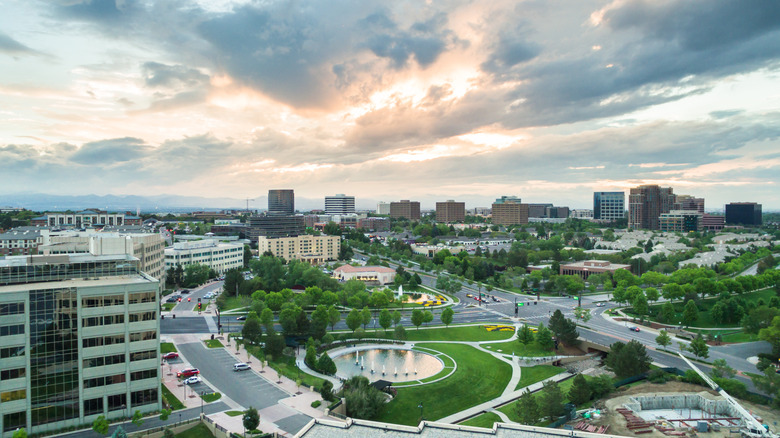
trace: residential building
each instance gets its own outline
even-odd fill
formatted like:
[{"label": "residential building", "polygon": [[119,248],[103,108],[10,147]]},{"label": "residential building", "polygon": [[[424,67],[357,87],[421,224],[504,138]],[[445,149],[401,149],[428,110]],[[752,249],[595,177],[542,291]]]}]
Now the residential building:
[{"label": "residential building", "polygon": [[659,218],[659,228],[661,231],[672,232],[695,232],[703,230],[702,214],[694,210],[671,210],[670,212],[661,214]]},{"label": "residential building", "polygon": [[614,274],[614,272],[620,269],[631,270],[631,266],[626,264],[613,264],[608,261],[596,260],[585,260],[572,263],[564,264],[560,264],[560,275],[577,275],[586,280],[591,274],[608,272]]},{"label": "residential building", "polygon": [[697,211],[703,215],[705,211],[705,202],[704,198],[697,198],[693,196],[689,195],[677,195],[677,201],[676,210],[682,210]]},{"label": "residential building", "polygon": [[366,217],[358,220],[358,227],[370,231],[386,231],[390,229],[390,219],[382,217]]},{"label": "residential building", "polygon": [[243,268],[243,260],[244,248],[243,244],[218,242],[211,240],[200,240],[202,241],[180,242],[174,243],[172,247],[165,248],[165,267],[166,271],[170,268],[180,265],[185,269],[187,265],[198,264],[205,265],[217,272],[218,274],[222,274],[231,269],[239,268]]},{"label": "residential building", "polygon": [[659,230],[659,218],[661,214],[667,213],[673,209],[676,202],[676,198],[671,187],[663,188],[656,185],[644,185],[630,189],[629,202],[629,214],[628,227],[634,229],[640,229]]},{"label": "residential building", "polygon": [[336,215],[355,214],[355,196],[347,196],[343,194],[338,194],[334,196],[325,196],[325,213],[331,215]]},{"label": "residential building", "polygon": [[268,213],[273,214],[283,214],[292,215],[295,213],[294,200],[294,190],[290,189],[272,189],[268,191]]},{"label": "residential building", "polygon": [[594,192],[593,220],[614,221],[625,218],[625,192]]},{"label": "residential building", "polygon": [[492,220],[493,224],[505,226],[523,224],[529,224],[529,204],[522,204],[521,199],[513,196],[503,196],[497,199],[492,206]]},{"label": "residential building", "polygon": [[43,242],[42,230],[37,230],[26,229],[22,230],[12,230],[0,235],[0,255],[22,255],[37,254],[38,248]]},{"label": "residential building", "polygon": [[758,226],[762,225],[762,205],[754,202],[737,202],[726,204],[725,209],[725,222],[729,225],[735,225]]},{"label": "residential building", "polygon": [[379,202],[377,205],[376,214],[381,215],[390,215],[390,204],[385,202]]},{"label": "residential building", "polygon": [[465,202],[457,202],[453,200],[449,200],[445,202],[436,202],[436,221],[444,223],[463,222],[465,219]]},{"label": "residential building", "polygon": [[383,285],[393,283],[397,272],[391,268],[380,266],[367,266],[357,267],[349,265],[344,265],[335,269],[333,276],[343,282],[354,279],[370,283]]},{"label": "residential building", "polygon": [[418,220],[421,218],[420,209],[420,204],[418,201],[402,200],[398,202],[390,202],[390,218],[404,218],[412,220]]},{"label": "residential building", "polygon": [[55,227],[73,227],[77,228],[98,227],[120,225],[141,225],[141,217],[131,215],[124,213],[110,213],[95,209],[81,211],[76,213],[69,213],[47,212],[45,215],[31,219],[31,225]]},{"label": "residential building", "polygon": [[108,255],[70,254],[49,256],[39,255],[0,258],[0,372],[0,436],[9,438],[17,428],[25,428],[28,434],[38,435],[88,425],[102,414],[111,420],[126,417],[134,412],[148,413],[161,410],[159,340],[159,288],[157,280],[139,270],[137,258],[124,254]]},{"label": "residential building", "polygon": [[305,233],[305,221],[303,215],[268,214],[268,215],[253,216],[249,218],[249,232],[247,238],[254,241],[258,236],[263,236],[271,238],[284,237],[294,237]]},{"label": "residential building", "polygon": [[319,264],[328,261],[337,260],[340,252],[341,238],[337,236],[322,235],[318,236],[310,235],[299,235],[301,236],[272,238],[264,236],[258,236],[258,252],[262,254],[269,251],[276,257],[281,257],[287,260],[300,260],[308,262],[312,264]]}]

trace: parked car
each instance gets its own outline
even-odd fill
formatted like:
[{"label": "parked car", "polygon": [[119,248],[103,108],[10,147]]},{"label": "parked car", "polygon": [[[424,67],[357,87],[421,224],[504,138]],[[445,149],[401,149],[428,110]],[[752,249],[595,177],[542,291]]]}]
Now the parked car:
[{"label": "parked car", "polygon": [[598,307],[602,307],[605,306],[605,303],[599,302],[600,303],[596,303],[597,308]]},{"label": "parked car", "polygon": [[233,370],[236,371],[240,371],[249,370],[250,368],[250,366],[248,364],[244,363],[237,363],[233,365]]},{"label": "parked car", "polygon": [[173,303],[179,301],[179,298],[175,296],[171,296],[173,297],[169,297],[166,301],[168,303]]},{"label": "parked car", "polygon": [[197,375],[201,372],[196,368],[186,368],[177,372],[177,377],[189,377]]},{"label": "parked car", "polygon": [[469,293],[470,294],[466,294],[466,297],[471,298],[473,298],[473,295]]},{"label": "parked car", "polygon": [[184,380],[183,383],[187,385],[190,385],[202,382],[202,379],[198,376],[193,376]]},{"label": "parked car", "polygon": [[174,352],[169,352],[162,355],[162,357],[163,359],[168,360],[175,359],[179,357],[178,353]]},{"label": "parked car", "polygon": [[180,289],[180,294],[189,294],[190,292],[190,290],[186,289],[182,289],[181,291]]},{"label": "parked car", "polygon": [[238,322],[239,321],[243,321],[247,319],[246,315],[244,315],[237,317]]},{"label": "parked car", "polygon": [[636,332],[640,332],[640,328],[635,326],[633,326],[628,329],[631,331]]}]

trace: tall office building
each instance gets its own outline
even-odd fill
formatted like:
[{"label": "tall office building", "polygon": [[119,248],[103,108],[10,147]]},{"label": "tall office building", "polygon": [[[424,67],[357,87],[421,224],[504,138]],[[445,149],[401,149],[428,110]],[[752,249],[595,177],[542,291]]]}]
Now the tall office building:
[{"label": "tall office building", "polygon": [[263,236],[272,238],[283,237],[292,237],[305,234],[305,220],[303,215],[269,214],[270,215],[251,216],[248,220],[249,224],[248,235],[247,237],[252,240],[256,240],[259,236]]},{"label": "tall office building", "polygon": [[390,215],[390,204],[385,202],[379,202],[377,205],[376,214],[381,215]]},{"label": "tall office building", "polygon": [[465,220],[465,202],[457,202],[453,200],[449,200],[445,202],[436,202],[436,220],[443,223],[462,222]]},{"label": "tall office building", "polygon": [[402,200],[398,202],[390,202],[390,214],[391,218],[404,218],[412,220],[419,220],[421,217],[420,208],[420,204],[418,201]]},{"label": "tall office building", "polygon": [[598,220],[613,221],[623,219],[625,216],[625,192],[594,192],[594,196],[593,219]]},{"label": "tall office building", "polygon": [[704,198],[697,198],[693,196],[689,195],[677,195],[677,204],[675,209],[681,210],[692,211],[696,211],[704,215],[705,209],[705,202]]},{"label": "tall office building", "polygon": [[325,214],[332,215],[336,215],[355,214],[355,196],[347,196],[343,194],[338,194],[334,196],[325,196]]},{"label": "tall office building", "polygon": [[656,185],[644,185],[630,189],[629,200],[629,214],[628,227],[634,229],[641,229],[658,230],[660,226],[659,223],[659,218],[661,214],[670,212],[674,207],[676,202],[676,198],[671,187],[663,188]]},{"label": "tall office building", "polygon": [[38,434],[89,424],[100,415],[113,419],[130,416],[136,410],[145,413],[160,410],[159,305],[158,280],[138,270],[138,259],[127,254],[104,255],[82,254],[5,257],[0,263],[0,429],[3,437],[9,437],[18,428],[25,428],[29,434]]},{"label": "tall office building", "polygon": [[725,205],[725,223],[729,225],[745,225],[758,226],[762,225],[762,205],[754,202],[738,202],[734,203],[730,203]]},{"label": "tall office building", "polygon": [[291,215],[295,213],[294,200],[294,190],[290,189],[271,189],[268,193],[268,212],[271,214],[289,214]]},{"label": "tall office building", "polygon": [[525,224],[529,224],[529,204],[521,204],[521,199],[513,196],[503,196],[497,199],[492,205],[492,220],[493,224],[507,226],[512,225]]}]

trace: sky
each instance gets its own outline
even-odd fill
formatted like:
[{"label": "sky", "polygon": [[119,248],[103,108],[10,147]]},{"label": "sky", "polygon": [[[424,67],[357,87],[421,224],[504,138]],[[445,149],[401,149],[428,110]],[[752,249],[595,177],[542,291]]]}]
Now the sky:
[{"label": "sky", "polygon": [[707,209],[720,209],[730,201],[762,202],[765,211],[780,209],[780,2],[773,0],[532,1],[216,0],[0,0],[0,195],[22,193],[144,195],[166,194],[243,199],[264,196],[268,189],[293,188],[299,198],[320,198],[340,192],[356,196],[357,206],[402,199],[421,200],[424,209],[449,198],[466,202],[467,208],[487,206],[501,195],[517,195],[525,202],[546,202],[578,208],[592,208],[593,191],[621,191],[640,184],[671,186],[676,193],[705,197]]}]

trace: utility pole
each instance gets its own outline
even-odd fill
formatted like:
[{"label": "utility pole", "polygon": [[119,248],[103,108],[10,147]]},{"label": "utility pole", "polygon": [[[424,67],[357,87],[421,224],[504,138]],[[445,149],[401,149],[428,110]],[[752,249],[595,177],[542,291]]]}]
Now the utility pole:
[{"label": "utility pole", "polygon": [[252,199],[246,198],[246,211],[248,216],[250,214],[249,207],[249,202],[251,201],[255,201]]}]

